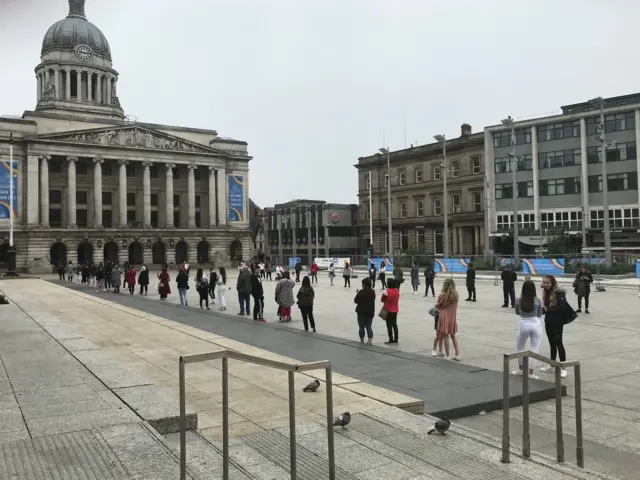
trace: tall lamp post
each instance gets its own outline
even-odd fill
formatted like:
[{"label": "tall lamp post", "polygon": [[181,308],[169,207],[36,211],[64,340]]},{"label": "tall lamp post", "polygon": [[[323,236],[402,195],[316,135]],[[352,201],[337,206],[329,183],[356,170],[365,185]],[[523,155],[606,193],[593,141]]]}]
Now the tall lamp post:
[{"label": "tall lamp post", "polygon": [[517,196],[516,169],[517,171],[518,159],[515,153],[516,140],[515,133],[515,123],[510,115],[509,117],[501,121],[503,125],[511,129],[511,141],[512,151],[509,153],[512,173],[512,188],[513,210],[514,220],[513,224],[514,246],[514,267],[518,269],[519,261],[519,224],[518,219]]},{"label": "tall lamp post", "polygon": [[10,148],[9,175],[9,195],[10,199],[9,218],[9,239],[8,260],[8,267],[7,276],[17,276],[16,267],[16,255],[14,247],[14,184],[13,161],[13,147],[14,141],[12,132],[10,134],[9,142]]},{"label": "tall lamp post", "polygon": [[[372,207],[372,171],[370,170],[368,175],[369,207],[369,240],[370,240],[369,244],[370,252],[373,250],[373,230]],[[372,253],[368,254],[372,255]]]},{"label": "tall lamp post", "polygon": [[[607,266],[609,267],[612,263],[609,210],[608,197],[608,184],[606,158],[606,148],[614,144],[607,144],[606,139],[606,134],[604,110],[605,103],[603,97],[599,97],[588,101],[595,108],[599,108],[600,112],[600,122],[598,126],[598,132],[599,134],[597,138],[601,144],[600,153],[600,157],[602,172],[602,197],[604,224],[604,232],[605,258]],[[586,220],[583,214],[583,225]]]},{"label": "tall lamp post", "polygon": [[393,243],[392,220],[391,190],[391,182],[390,159],[390,152],[389,147],[384,147],[379,149],[379,152],[387,155],[387,186],[388,208],[388,253],[389,257],[393,256]]},{"label": "tall lamp post", "polygon": [[443,203],[444,225],[443,237],[444,255],[445,259],[449,257],[449,248],[448,215],[448,198],[447,183],[448,169],[446,153],[446,136],[438,134],[434,136],[435,140],[442,143],[443,153],[443,163],[440,164],[443,169]]}]

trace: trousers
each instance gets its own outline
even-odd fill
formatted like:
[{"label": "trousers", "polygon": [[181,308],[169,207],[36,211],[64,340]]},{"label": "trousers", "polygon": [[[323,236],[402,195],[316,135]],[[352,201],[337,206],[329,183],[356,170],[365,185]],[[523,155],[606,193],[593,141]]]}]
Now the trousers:
[{"label": "trousers", "polygon": [[[532,318],[521,318],[518,328],[516,344],[517,348],[517,351],[524,351],[528,339],[530,342],[529,350],[535,353],[539,353],[539,351],[542,339],[542,331],[541,320],[536,317]],[[529,368],[534,368],[535,361],[530,358],[529,361]],[[522,364],[520,358],[520,366]]]},{"label": "trousers", "polygon": [[556,322],[549,322],[545,321],[545,329],[550,346],[550,355],[552,360],[555,360],[558,355],[561,362],[566,361],[566,352],[563,343],[563,324]]}]

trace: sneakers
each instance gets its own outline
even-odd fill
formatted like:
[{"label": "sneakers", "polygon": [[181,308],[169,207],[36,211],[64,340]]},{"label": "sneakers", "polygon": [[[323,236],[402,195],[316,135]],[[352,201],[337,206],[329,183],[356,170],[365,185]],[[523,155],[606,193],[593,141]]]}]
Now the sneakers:
[{"label": "sneakers", "polygon": [[581,308],[577,308],[579,309],[575,310],[576,313],[581,313],[582,312]]},{"label": "sneakers", "polygon": [[566,378],[568,373],[567,370],[563,369],[561,371],[561,378]]},{"label": "sneakers", "polygon": [[457,362],[461,361],[461,359],[459,355],[455,355],[451,358],[455,361],[459,361]]},{"label": "sneakers", "polygon": [[[539,371],[547,373],[551,372],[555,372],[555,368],[547,365],[548,366],[541,367]],[[568,374],[567,370],[563,369],[561,371],[561,378],[566,378]]]},{"label": "sneakers", "polygon": [[439,357],[446,357],[446,353],[442,351],[439,351],[438,354]]},{"label": "sneakers", "polygon": [[469,302],[473,300],[471,298],[467,298],[466,297],[465,301]]},{"label": "sneakers", "polygon": [[585,314],[589,314],[590,313],[588,309],[585,309]]},{"label": "sneakers", "polygon": [[510,373],[513,375],[515,375],[522,376],[523,374],[522,370],[518,370],[520,369],[516,370],[515,370]]},{"label": "sneakers", "polygon": [[550,372],[554,369],[551,366],[547,365],[540,368],[541,373],[542,372]]},{"label": "sneakers", "polygon": [[239,316],[243,316],[246,314],[242,311],[236,314]]},{"label": "sneakers", "polygon": [[502,305],[502,308],[508,308],[508,304],[506,303]]},{"label": "sneakers", "polygon": [[436,350],[432,350],[431,355],[432,357],[436,357],[438,356],[438,352]]},{"label": "sneakers", "polygon": [[539,380],[539,376],[538,376],[534,374],[530,374],[529,377],[531,379],[535,380]]}]

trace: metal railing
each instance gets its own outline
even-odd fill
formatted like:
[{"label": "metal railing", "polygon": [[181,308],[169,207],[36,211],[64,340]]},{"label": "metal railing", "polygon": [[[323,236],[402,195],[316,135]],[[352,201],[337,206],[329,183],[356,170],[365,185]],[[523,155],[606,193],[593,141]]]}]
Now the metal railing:
[{"label": "metal railing", "polygon": [[223,480],[229,480],[229,422],[228,418],[229,406],[229,392],[228,379],[229,369],[228,362],[230,358],[254,364],[287,371],[288,377],[289,420],[290,440],[290,463],[291,479],[297,479],[296,448],[295,395],[295,372],[302,372],[320,369],[325,369],[327,416],[328,454],[329,480],[335,480],[335,468],[333,414],[332,379],[331,361],[326,360],[301,364],[285,363],[244,354],[233,350],[223,350],[213,352],[179,357],[180,433],[180,480],[186,480],[186,397],[185,364],[222,359],[222,395],[223,405],[222,409],[223,423]]},{"label": "metal railing", "polygon": [[504,354],[503,361],[503,425],[502,448],[502,463],[510,463],[510,427],[509,418],[510,398],[509,385],[511,377],[509,370],[511,360],[522,358],[522,396],[523,418],[523,437],[522,441],[523,457],[531,458],[529,408],[529,358],[534,359],[555,368],[556,431],[557,441],[557,462],[564,462],[564,448],[562,414],[562,393],[561,372],[568,367],[574,367],[575,385],[576,435],[576,457],[578,467],[583,468],[584,464],[583,436],[582,427],[581,382],[581,370],[579,361],[572,361],[558,362],[531,351],[523,351],[510,354]]}]

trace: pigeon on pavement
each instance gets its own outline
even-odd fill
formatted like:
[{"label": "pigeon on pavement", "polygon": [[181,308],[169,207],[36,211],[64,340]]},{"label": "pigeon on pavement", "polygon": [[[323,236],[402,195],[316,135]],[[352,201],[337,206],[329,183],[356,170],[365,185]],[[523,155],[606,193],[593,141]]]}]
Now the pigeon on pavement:
[{"label": "pigeon on pavement", "polygon": [[316,379],[303,388],[302,392],[316,392],[320,386],[320,382]]},{"label": "pigeon on pavement", "polygon": [[342,426],[343,428],[347,426],[350,422],[351,418],[351,416],[349,412],[345,412],[339,416],[335,419],[333,425],[336,426]]},{"label": "pigeon on pavement", "polygon": [[451,421],[447,418],[443,419],[438,419],[435,423],[432,429],[431,429],[426,433],[431,434],[437,431],[439,433],[442,435],[446,434],[446,433],[449,429],[451,425]]}]

